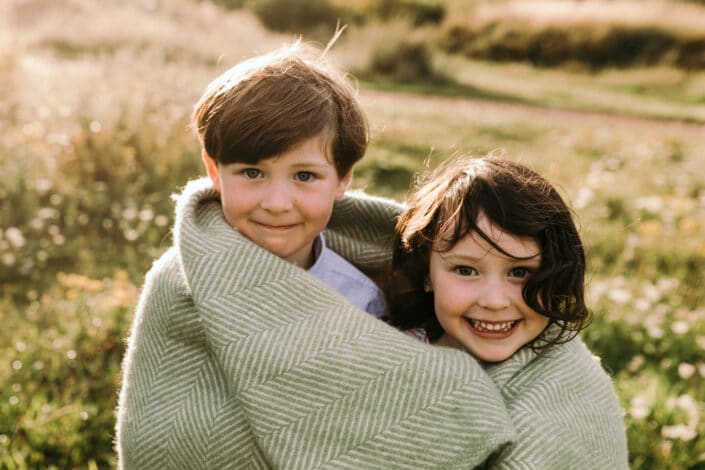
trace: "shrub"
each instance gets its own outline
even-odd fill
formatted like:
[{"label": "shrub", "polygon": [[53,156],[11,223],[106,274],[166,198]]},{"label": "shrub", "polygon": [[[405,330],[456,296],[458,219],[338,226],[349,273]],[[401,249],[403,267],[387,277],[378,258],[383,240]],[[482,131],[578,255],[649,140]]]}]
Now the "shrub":
[{"label": "shrub", "polygon": [[635,27],[615,25],[602,27],[590,26],[577,26],[570,29],[552,26],[541,29],[529,28],[526,24],[507,22],[494,22],[477,29],[462,25],[455,25],[448,28],[443,34],[442,44],[449,53],[461,53],[470,57],[498,61],[526,61],[538,66],[549,67],[572,63],[582,64],[590,68],[644,66],[667,64],[690,70],[705,68],[705,38],[688,38],[658,27],[645,26]]},{"label": "shrub", "polygon": [[441,23],[445,16],[446,12],[444,5],[435,2],[406,0],[376,0],[371,6],[369,10],[371,14],[381,19],[386,21],[398,16],[409,18],[414,26],[419,26],[425,24],[437,24]]},{"label": "shrub", "polygon": [[331,33],[339,19],[345,23],[346,16],[344,11],[331,4],[326,0],[253,0],[251,6],[252,10],[266,28],[276,31],[299,33],[311,31],[324,27],[330,27]]},{"label": "shrub", "polygon": [[218,5],[226,9],[233,10],[242,8],[245,6],[246,0],[212,0],[214,4]]},{"label": "shrub", "polygon": [[426,43],[418,40],[401,40],[396,42],[382,45],[373,52],[366,74],[376,77],[403,83],[447,83],[448,79],[435,69],[432,60],[432,52]]}]

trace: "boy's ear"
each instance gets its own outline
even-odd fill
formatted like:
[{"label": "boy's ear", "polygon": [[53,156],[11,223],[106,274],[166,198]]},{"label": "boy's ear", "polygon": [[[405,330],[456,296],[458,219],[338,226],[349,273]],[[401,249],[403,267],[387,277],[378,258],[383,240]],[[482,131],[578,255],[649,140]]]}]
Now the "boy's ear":
[{"label": "boy's ear", "polygon": [[339,180],[338,189],[336,193],[336,199],[340,199],[351,183],[352,179],[352,175],[353,173],[351,168],[348,173]]},{"label": "boy's ear", "polygon": [[220,193],[220,184],[218,176],[218,166],[214,159],[211,158],[204,149],[202,152],[202,159],[204,164],[206,168],[207,173],[213,184],[217,192]]}]

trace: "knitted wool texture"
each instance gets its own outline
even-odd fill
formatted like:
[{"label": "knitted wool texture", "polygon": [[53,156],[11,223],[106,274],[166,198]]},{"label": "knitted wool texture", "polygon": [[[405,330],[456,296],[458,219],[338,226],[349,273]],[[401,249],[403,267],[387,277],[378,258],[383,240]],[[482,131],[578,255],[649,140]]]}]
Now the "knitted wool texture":
[{"label": "knitted wool texture", "polygon": [[[478,363],[462,352],[422,344],[352,306],[347,300],[303,270],[275,256],[239,235],[226,222],[215,192],[207,179],[189,183],[178,200],[173,246],[148,272],[136,312],[123,365],[123,382],[119,400],[116,443],[119,469],[210,469],[279,468],[283,469],[446,468],[474,468],[514,438],[514,431],[501,394]],[[399,206],[380,199],[348,195],[338,202],[327,238],[330,245],[364,270],[389,265],[388,243]]]}]

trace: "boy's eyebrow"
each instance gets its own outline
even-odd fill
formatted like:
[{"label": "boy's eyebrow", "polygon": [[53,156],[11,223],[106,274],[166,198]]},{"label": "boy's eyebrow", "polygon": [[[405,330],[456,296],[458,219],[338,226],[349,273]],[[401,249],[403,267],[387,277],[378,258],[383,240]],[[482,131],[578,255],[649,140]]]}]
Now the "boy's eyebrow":
[{"label": "boy's eyebrow", "polygon": [[300,162],[292,164],[292,167],[329,167],[330,165],[329,163],[327,164],[315,162],[310,162],[302,161],[304,162]]}]

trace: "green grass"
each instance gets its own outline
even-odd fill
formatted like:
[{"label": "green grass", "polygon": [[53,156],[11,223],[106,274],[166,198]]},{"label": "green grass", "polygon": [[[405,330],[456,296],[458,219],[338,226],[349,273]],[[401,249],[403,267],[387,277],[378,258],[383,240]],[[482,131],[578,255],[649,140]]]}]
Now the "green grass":
[{"label": "green grass", "polygon": [[[139,288],[152,261],[169,245],[174,206],[169,196],[202,171],[195,136],[187,129],[189,110],[208,81],[240,58],[278,46],[285,38],[262,30],[247,12],[223,12],[203,3],[175,0],[152,11],[137,0],[103,11],[88,4],[51,13],[60,20],[36,22],[37,11],[23,11],[25,2],[9,1],[6,27],[14,39],[0,38],[0,181],[0,358],[0,468],[103,468],[113,466],[112,437],[121,359]],[[434,68],[453,80],[446,85],[362,81],[361,99],[373,126],[373,139],[366,156],[356,169],[353,185],[372,193],[403,199],[416,172],[456,152],[479,154],[498,148],[536,168],[555,183],[573,206],[590,256],[588,292],[595,319],[583,336],[612,374],[626,414],[632,469],[676,470],[705,465],[705,290],[705,221],[705,140],[703,136],[705,81],[703,75],[663,67],[583,73],[579,70],[539,70],[523,64],[500,65],[433,53]],[[376,41],[404,27],[396,24],[385,33],[377,24],[351,29],[332,52],[334,60],[344,66],[364,67]],[[88,26],[78,35],[64,25],[74,21]],[[105,23],[108,12],[117,22]],[[52,8],[38,0],[37,8]]]}]

